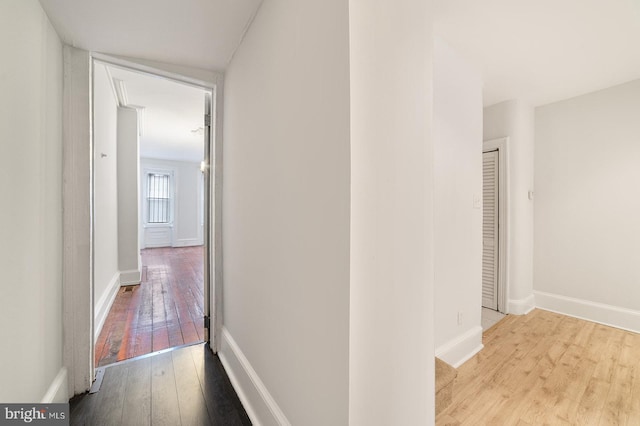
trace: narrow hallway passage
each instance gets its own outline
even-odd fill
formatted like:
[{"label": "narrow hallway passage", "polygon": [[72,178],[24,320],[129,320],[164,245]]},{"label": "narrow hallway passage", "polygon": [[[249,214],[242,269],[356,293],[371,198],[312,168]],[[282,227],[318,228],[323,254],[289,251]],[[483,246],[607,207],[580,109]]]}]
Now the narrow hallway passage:
[{"label": "narrow hallway passage", "polygon": [[104,366],[116,362],[168,348],[203,341],[204,337],[203,254],[203,246],[174,248],[154,248],[141,250],[143,272],[141,285],[121,287],[106,320],[95,347],[95,367]]},{"label": "narrow hallway passage", "polygon": [[105,372],[100,388],[96,393],[80,395],[70,402],[70,425],[77,425],[207,425],[248,426],[251,422],[229,380],[218,357],[204,344],[194,345],[105,367]]}]

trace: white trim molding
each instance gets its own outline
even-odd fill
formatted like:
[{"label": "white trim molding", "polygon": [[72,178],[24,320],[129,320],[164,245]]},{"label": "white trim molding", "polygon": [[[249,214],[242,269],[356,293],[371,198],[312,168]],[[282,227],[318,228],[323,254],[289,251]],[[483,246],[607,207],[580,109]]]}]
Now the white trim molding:
[{"label": "white trim molding", "polygon": [[128,270],[126,271],[121,271],[119,280],[120,282],[120,286],[139,285],[141,281],[141,270]]},{"label": "white trim molding", "polygon": [[92,182],[91,101],[91,61],[89,52],[64,45],[64,94],[63,117],[63,237],[64,241],[63,270],[63,316],[64,338],[64,364],[67,368],[69,397],[82,393],[90,388],[93,377],[93,302],[92,215],[93,205],[91,193]]},{"label": "white trim molding", "polygon": [[110,281],[105,291],[99,300],[95,302],[94,315],[95,315],[94,320],[95,327],[94,338],[94,345],[97,340],[113,303],[117,295],[118,290],[120,287],[120,272],[116,272]]},{"label": "white trim molding", "polygon": [[203,245],[203,240],[200,238],[184,238],[182,239],[178,239],[174,241],[172,247],[182,247],[199,246]]},{"label": "white trim molding", "polygon": [[463,334],[455,338],[436,348],[435,353],[436,357],[441,359],[455,368],[459,367],[476,354],[483,349],[482,338],[482,333],[483,331],[481,326],[476,326]]},{"label": "white trim molding", "polygon": [[66,367],[62,367],[52,382],[47,391],[39,403],[45,404],[54,403],[65,403],[69,401],[68,394],[68,384],[67,369]]},{"label": "white trim molding", "polygon": [[527,297],[522,299],[509,299],[507,307],[507,313],[517,315],[525,315],[529,313],[536,307],[534,294],[532,294]]},{"label": "white trim molding", "polygon": [[574,298],[555,294],[535,291],[536,306],[541,309],[550,311],[598,323],[637,333],[640,333],[640,311]]},{"label": "white trim molding", "polygon": [[221,346],[218,355],[236,392],[253,424],[257,426],[264,425],[290,426],[291,424],[277,404],[227,329],[223,325],[221,335]]},{"label": "white trim molding", "polygon": [[215,153],[215,213],[214,217],[215,229],[215,248],[212,247],[216,264],[212,305],[215,327],[213,327],[212,346],[216,350],[221,321],[222,293],[222,251],[220,247],[222,227],[221,223],[222,187],[222,111],[223,75],[216,72],[132,58],[128,58],[89,52],[64,45],[63,142],[63,238],[64,242],[63,289],[64,364],[67,368],[68,398],[90,389],[94,374],[93,339],[94,303],[93,284],[93,228],[92,171],[92,75],[93,59],[110,64],[148,73],[211,90],[215,98],[214,108],[216,120],[214,141]]}]

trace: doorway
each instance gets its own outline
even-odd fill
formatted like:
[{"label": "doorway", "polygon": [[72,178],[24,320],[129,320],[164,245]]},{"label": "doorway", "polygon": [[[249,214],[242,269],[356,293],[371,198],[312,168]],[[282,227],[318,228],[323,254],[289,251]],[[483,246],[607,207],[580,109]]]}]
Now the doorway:
[{"label": "doorway", "polygon": [[507,138],[484,141],[482,158],[483,170],[483,228],[482,281],[482,322],[485,329],[501,319],[506,312],[506,306],[508,286],[506,281],[507,275],[506,262],[507,244],[507,208],[508,202],[507,181]]},{"label": "doorway", "polygon": [[94,166],[93,170],[94,226],[93,252],[94,278],[94,362],[96,367],[174,347],[208,341],[210,279],[209,196],[211,189],[208,166],[210,158],[212,94],[211,89],[102,61],[94,60]]},{"label": "doorway", "polygon": [[499,186],[498,177],[499,171],[498,150],[483,152],[483,247],[482,262],[483,266],[482,271],[482,306],[491,310],[498,311],[498,268],[499,260],[498,256],[499,244],[498,238],[499,234],[498,226],[499,220]]}]

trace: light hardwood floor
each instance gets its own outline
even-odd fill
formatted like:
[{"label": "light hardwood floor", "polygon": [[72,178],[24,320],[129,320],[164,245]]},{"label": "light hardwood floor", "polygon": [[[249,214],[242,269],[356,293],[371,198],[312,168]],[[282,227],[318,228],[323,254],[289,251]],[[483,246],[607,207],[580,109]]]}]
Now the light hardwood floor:
[{"label": "light hardwood floor", "polygon": [[459,368],[453,391],[453,403],[436,418],[436,425],[640,425],[640,335],[582,320],[537,309],[525,316],[508,316],[483,334],[484,349]]}]

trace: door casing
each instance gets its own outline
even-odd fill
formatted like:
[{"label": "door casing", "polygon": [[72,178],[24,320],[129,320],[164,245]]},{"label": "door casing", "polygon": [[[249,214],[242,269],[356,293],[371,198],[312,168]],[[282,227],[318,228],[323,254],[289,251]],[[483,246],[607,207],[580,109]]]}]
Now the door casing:
[{"label": "door casing", "polygon": [[[482,307],[494,310],[498,310],[500,305],[498,300],[499,294],[498,287],[499,245],[499,213],[500,199],[498,194],[499,190],[499,150],[483,151],[483,213],[483,221],[482,286]],[[492,292],[492,297],[485,296],[486,285],[485,280],[489,276],[485,276],[485,271],[491,266],[492,268],[492,278],[491,282]],[[488,181],[485,172],[492,166],[493,177],[492,181]],[[489,258],[486,256],[491,251],[493,255],[492,257],[493,261],[489,266]],[[488,235],[487,223],[493,231],[490,238]],[[493,198],[493,204],[488,204],[489,198]],[[487,186],[489,182],[493,183],[492,187]]]},{"label": "door casing", "polygon": [[508,253],[509,231],[509,182],[508,155],[509,137],[504,137],[495,139],[489,140],[483,142],[483,152],[498,151],[498,196],[499,200],[498,215],[499,219],[498,228],[498,287],[498,311],[502,313],[508,313],[508,296],[509,290],[508,273],[509,257]]},{"label": "door casing", "polygon": [[222,188],[221,184],[222,146],[222,92],[223,78],[221,74],[213,72],[204,73],[186,68],[134,59],[127,59],[89,52],[66,45],[64,49],[63,130],[63,157],[64,165],[63,202],[64,250],[63,273],[63,304],[64,362],[68,376],[68,398],[88,391],[94,379],[93,286],[93,163],[92,98],[93,64],[94,60],[199,87],[211,91],[211,113],[212,129],[209,140],[210,161],[207,168],[213,179],[208,191],[210,214],[205,219],[210,233],[205,236],[211,253],[205,266],[209,279],[205,286],[205,295],[205,309],[211,325],[207,340],[215,353],[218,349],[221,330],[222,258],[221,236],[222,226]]}]

